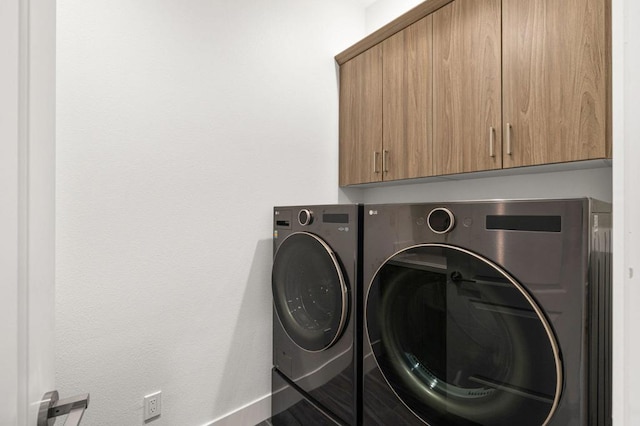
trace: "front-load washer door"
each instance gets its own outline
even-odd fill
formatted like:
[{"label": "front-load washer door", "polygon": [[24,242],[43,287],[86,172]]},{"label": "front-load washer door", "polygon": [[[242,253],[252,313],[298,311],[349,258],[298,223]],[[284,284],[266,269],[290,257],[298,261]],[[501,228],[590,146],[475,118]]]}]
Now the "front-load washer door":
[{"label": "front-load washer door", "polygon": [[272,275],[272,286],[274,305],[279,319],[285,331],[295,344],[306,351],[315,352],[324,350],[333,345],[340,336],[345,326],[349,307],[347,286],[339,262],[328,244],[314,234],[303,232],[297,232],[285,237],[275,254]]},{"label": "front-load washer door", "polygon": [[428,425],[467,425],[542,426],[550,420],[558,404],[562,387],[562,366],[557,343],[549,321],[526,289],[498,265],[463,248],[444,244],[424,244],[400,251],[386,261],[378,270],[372,281],[366,300],[366,328],[376,362],[384,378],[395,394],[413,414]]}]

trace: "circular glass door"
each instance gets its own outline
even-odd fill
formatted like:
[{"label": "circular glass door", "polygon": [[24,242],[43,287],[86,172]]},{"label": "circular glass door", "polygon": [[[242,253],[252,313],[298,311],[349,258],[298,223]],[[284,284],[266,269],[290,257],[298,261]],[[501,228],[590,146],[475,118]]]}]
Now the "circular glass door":
[{"label": "circular glass door", "polygon": [[465,249],[444,244],[425,244],[401,251],[386,261],[374,276],[366,301],[366,327],[378,367],[392,390],[413,413],[429,425],[522,425],[541,426],[548,422],[557,406],[562,386],[562,367],[557,343],[549,322],[530,294],[524,288],[497,265]]},{"label": "circular glass door", "polygon": [[331,248],[322,240],[313,234],[298,231],[286,237],[276,252],[272,273],[272,289],[275,308],[279,319],[289,337],[302,349],[314,352],[321,351],[333,345],[340,336],[345,326],[348,309],[348,297],[346,284],[339,264]]}]

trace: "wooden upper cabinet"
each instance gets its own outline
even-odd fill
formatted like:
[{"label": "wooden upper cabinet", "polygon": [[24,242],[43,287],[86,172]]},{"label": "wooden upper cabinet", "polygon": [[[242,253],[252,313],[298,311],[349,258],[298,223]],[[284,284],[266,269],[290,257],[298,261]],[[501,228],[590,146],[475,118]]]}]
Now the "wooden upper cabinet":
[{"label": "wooden upper cabinet", "polygon": [[609,49],[610,15],[608,0],[503,0],[503,125],[505,142],[504,167],[512,167],[610,157],[610,56]]},{"label": "wooden upper cabinet", "polygon": [[441,175],[502,168],[501,99],[501,0],[457,0],[433,13],[433,45],[434,53],[433,110],[434,170],[436,175]]},{"label": "wooden upper cabinet", "polygon": [[426,176],[432,175],[432,16],[427,16],[343,64],[340,69],[340,186]]},{"label": "wooden upper cabinet", "polygon": [[335,57],[340,69],[340,186],[391,180],[454,174],[504,168],[606,158],[611,158],[611,0],[427,0]]},{"label": "wooden upper cabinet", "polygon": [[432,175],[432,17],[429,15],[382,42],[383,67],[383,180],[405,179]]},{"label": "wooden upper cabinet", "polygon": [[339,186],[381,181],[382,177],[382,51],[381,45],[377,45],[341,65],[340,70],[340,100],[339,131],[340,135],[339,156]]}]

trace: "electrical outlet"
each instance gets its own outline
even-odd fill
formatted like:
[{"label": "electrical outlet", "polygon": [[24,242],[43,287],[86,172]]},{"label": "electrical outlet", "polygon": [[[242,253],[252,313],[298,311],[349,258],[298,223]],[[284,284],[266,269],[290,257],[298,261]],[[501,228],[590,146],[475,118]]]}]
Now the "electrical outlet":
[{"label": "electrical outlet", "polygon": [[144,413],[144,421],[146,421],[154,418],[160,416],[161,412],[161,390],[152,394],[148,395],[144,397],[143,409]]}]

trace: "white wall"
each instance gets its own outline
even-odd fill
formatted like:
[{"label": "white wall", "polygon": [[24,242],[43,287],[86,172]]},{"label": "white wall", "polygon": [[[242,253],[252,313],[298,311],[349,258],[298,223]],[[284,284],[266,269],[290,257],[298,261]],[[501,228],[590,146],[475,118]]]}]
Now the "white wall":
[{"label": "white wall", "polygon": [[346,202],[359,191],[338,191],[338,107],[336,69],[333,56],[364,36],[364,8],[358,1],[246,0],[242,1],[108,0],[58,0],[57,125],[57,386],[63,396],[90,391],[92,400],[82,425],[142,425],[142,396],[162,389],[162,417],[152,425],[202,425],[270,394],[271,340],[271,218],[273,205]]},{"label": "white wall", "polygon": [[366,33],[368,34],[376,30],[424,1],[425,0],[378,0],[366,8],[365,17]]},{"label": "white wall", "polygon": [[492,176],[490,172],[471,179],[461,174],[458,180],[446,180],[424,184],[410,184],[392,185],[367,189],[364,193],[365,202],[372,203],[443,201],[493,199],[548,198],[568,198],[588,196],[605,201],[611,202],[612,172],[611,167],[604,166],[599,168],[567,171],[563,171],[528,174],[516,174],[508,176]]}]

